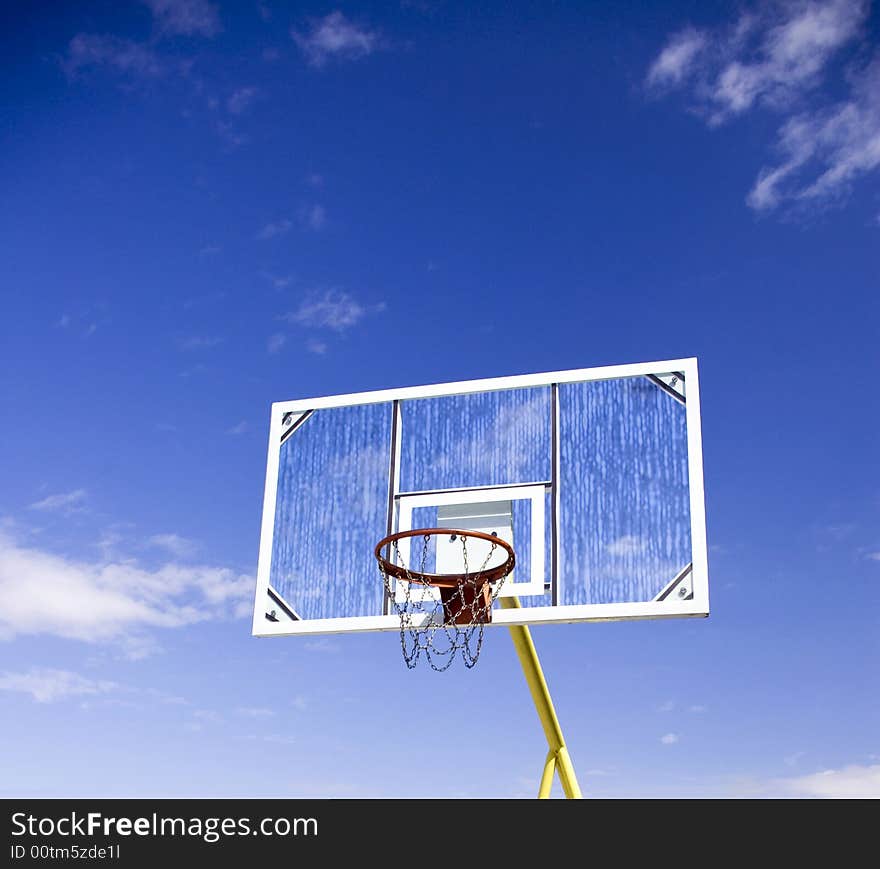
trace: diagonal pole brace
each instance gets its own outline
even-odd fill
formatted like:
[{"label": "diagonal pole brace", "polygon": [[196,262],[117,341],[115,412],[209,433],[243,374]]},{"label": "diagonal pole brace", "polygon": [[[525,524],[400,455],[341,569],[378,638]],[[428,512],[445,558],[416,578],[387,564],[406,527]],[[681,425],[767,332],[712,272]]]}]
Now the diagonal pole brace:
[{"label": "diagonal pole brace", "polygon": [[[549,747],[540,784],[539,798],[549,797],[554,770],[558,773],[566,797],[570,799],[581,799],[582,795],[545,679],[528,626],[522,625],[510,625],[509,630]],[[518,597],[501,597],[500,602],[503,609],[516,609],[521,607]]]}]

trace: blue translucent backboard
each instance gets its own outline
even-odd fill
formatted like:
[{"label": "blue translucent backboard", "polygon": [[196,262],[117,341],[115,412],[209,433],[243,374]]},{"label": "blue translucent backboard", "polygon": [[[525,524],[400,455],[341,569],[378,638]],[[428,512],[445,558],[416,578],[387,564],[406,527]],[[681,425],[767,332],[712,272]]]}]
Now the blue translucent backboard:
[{"label": "blue translucent backboard", "polygon": [[686,359],[281,402],[273,405],[253,633],[262,636],[400,628],[372,554],[377,541],[392,532],[436,526],[440,514],[467,504],[494,505],[510,519],[502,532],[516,549],[517,565],[499,594],[518,596],[523,608],[494,611],[492,624],[577,621],[707,615],[708,601],[699,409],[696,360]]}]

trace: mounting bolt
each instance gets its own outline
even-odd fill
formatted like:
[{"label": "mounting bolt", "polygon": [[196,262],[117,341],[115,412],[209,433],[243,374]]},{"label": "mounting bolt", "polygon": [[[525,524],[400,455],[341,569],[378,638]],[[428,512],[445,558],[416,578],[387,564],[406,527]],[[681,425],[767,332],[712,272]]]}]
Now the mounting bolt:
[{"label": "mounting bolt", "polygon": [[690,590],[685,586],[679,587],[678,595],[680,598],[684,598],[688,596]]}]

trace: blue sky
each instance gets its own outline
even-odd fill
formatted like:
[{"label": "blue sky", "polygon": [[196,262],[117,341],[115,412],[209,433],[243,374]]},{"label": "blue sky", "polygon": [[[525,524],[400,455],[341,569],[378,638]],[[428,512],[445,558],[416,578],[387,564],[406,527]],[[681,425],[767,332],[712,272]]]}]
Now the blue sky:
[{"label": "blue sky", "polygon": [[[310,3],[135,0],[131,2],[25,3],[3,29],[0,381],[4,462],[0,463],[0,784],[4,796],[515,796],[535,794],[546,748],[508,637],[493,631],[474,671],[406,671],[393,635],[257,640],[249,636],[270,402],[295,397],[696,355],[700,360],[712,610],[709,620],[541,627],[533,631],[585,794],[599,796],[880,796],[880,550],[876,383],[880,222],[880,12],[863,2],[620,4]],[[440,709],[445,734],[484,728],[496,737],[466,768],[446,766],[437,739],[414,736],[413,722],[433,729]]]}]

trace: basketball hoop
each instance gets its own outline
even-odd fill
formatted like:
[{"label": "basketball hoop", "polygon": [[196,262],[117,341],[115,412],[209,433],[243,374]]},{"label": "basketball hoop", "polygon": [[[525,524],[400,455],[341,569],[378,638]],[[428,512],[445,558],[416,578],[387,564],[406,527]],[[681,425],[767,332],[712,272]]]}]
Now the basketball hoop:
[{"label": "basketball hoop", "polygon": [[[466,668],[476,665],[481,649],[484,625],[491,622],[492,607],[504,581],[514,568],[515,554],[511,545],[500,537],[476,531],[441,528],[429,528],[399,532],[383,538],[376,546],[374,552],[388,597],[401,619],[400,636],[403,656],[408,668],[414,669],[423,650],[432,669],[442,672],[450,667],[460,649]],[[461,543],[463,571],[459,573],[431,573],[426,570],[432,538],[437,542],[442,536]],[[481,565],[472,571],[468,562],[467,542],[470,538],[489,542],[490,548]],[[415,568],[412,557],[401,551],[401,541],[422,540],[421,552]],[[507,555],[503,563],[490,565],[497,550]],[[381,553],[386,547],[390,550],[387,558]]]}]

